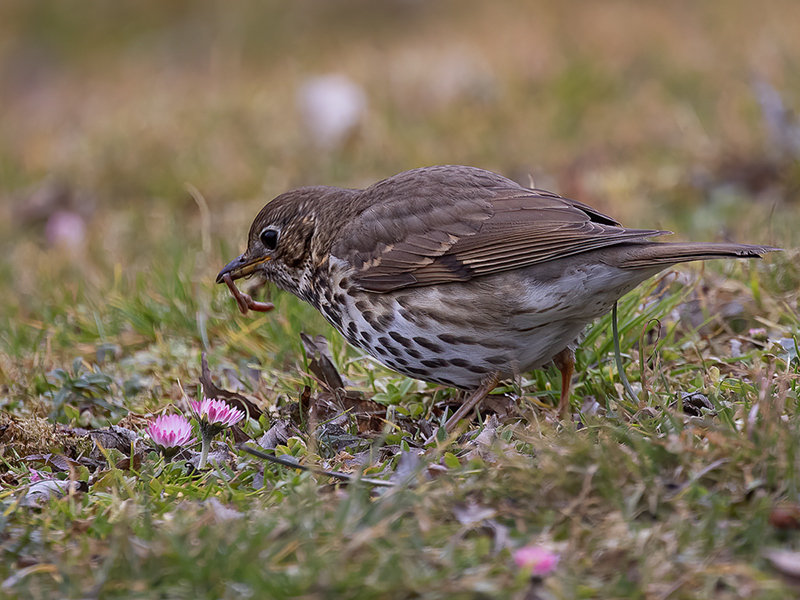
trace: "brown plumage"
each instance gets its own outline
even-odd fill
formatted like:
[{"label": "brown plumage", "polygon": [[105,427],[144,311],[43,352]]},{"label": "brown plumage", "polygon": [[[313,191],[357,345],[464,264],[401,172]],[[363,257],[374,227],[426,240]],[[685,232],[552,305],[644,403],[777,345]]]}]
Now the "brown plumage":
[{"label": "brown plumage", "polygon": [[660,270],[677,262],[734,257],[757,257],[776,248],[730,243],[658,243],[648,239],[670,232],[626,228],[612,218],[584,204],[543,190],[527,189],[500,175],[471,167],[441,166],[406,171],[360,191],[325,187],[300,188],[280,195],[261,210],[250,228],[247,251],[220,271],[218,282],[257,273],[315,306],[349,341],[392,368],[410,376],[466,389],[489,388],[498,380],[556,360],[565,375],[561,405],[565,410],[574,343],[586,323],[608,311],[619,297]]}]

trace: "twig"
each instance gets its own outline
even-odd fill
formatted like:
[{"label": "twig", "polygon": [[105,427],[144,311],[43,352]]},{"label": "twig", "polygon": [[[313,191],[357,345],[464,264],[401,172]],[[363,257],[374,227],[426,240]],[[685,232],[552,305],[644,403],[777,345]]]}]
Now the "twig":
[{"label": "twig", "polygon": [[242,444],[238,447],[252,455],[270,462],[294,469],[298,469],[320,475],[332,477],[350,483],[364,483],[370,485],[386,487],[394,487],[396,484],[390,481],[362,477],[336,471],[331,471],[312,466],[300,464],[292,460],[285,458],[268,454],[250,446]]}]

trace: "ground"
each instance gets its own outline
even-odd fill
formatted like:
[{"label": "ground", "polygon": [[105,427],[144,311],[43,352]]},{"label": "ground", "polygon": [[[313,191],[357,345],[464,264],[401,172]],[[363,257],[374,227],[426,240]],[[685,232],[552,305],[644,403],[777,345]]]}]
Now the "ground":
[{"label": "ground", "polygon": [[[603,2],[303,2],[290,3],[91,2],[79,12],[67,4],[9,2],[0,7],[0,441],[0,589],[6,598],[289,598],[784,598],[796,593],[800,574],[798,343],[800,332],[798,245],[800,167],[799,6],[796,2]],[[578,353],[571,422],[554,418],[561,377],[554,368],[525,374],[494,394],[466,430],[425,444],[457,400],[457,392],[397,376],[347,346],[313,309],[271,288],[253,292],[277,305],[272,313],[240,315],[226,289],[213,283],[219,269],[242,250],[250,221],[267,200],[293,186],[321,184],[361,187],[405,169],[439,163],[472,164],[582,200],[634,227],[673,229],[681,240],[733,240],[785,247],[761,261],[719,261],[669,270],[622,299],[619,313],[622,360],[636,398],[626,395],[615,364],[610,316],[590,328]],[[189,413],[189,400],[199,398],[202,354],[208,358],[208,378],[251,415],[215,440],[210,471],[197,470],[195,446],[171,462],[158,455],[144,430],[157,413]],[[299,106],[311,77],[339,73],[359,90],[351,100],[352,126],[337,135]],[[262,462],[238,448],[242,442],[325,469],[393,483],[382,487]],[[537,577],[514,561],[519,549],[533,546],[558,558],[556,565]]]}]

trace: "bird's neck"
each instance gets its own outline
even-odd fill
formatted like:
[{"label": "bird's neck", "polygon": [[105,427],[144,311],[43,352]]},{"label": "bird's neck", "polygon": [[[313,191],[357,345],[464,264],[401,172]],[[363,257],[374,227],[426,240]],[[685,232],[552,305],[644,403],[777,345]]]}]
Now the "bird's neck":
[{"label": "bird's neck", "polygon": [[319,311],[324,313],[323,308],[331,302],[324,291],[330,287],[325,283],[329,278],[327,261],[323,264],[315,264],[311,259],[307,259],[304,263],[297,268],[273,271],[269,277],[280,289],[289,292],[313,306]]}]

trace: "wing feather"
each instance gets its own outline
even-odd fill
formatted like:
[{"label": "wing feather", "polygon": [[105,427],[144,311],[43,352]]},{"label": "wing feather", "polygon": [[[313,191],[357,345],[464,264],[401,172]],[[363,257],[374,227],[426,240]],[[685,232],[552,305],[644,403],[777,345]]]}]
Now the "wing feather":
[{"label": "wing feather", "polygon": [[523,188],[500,176],[486,171],[462,167],[445,173],[443,168],[419,169],[379,183],[361,193],[374,195],[371,205],[342,232],[332,254],[353,264],[355,282],[366,290],[380,293],[404,288],[467,280],[481,276],[524,267],[622,243],[639,241],[669,232],[626,229],[613,219],[586,205],[550,192]]}]

